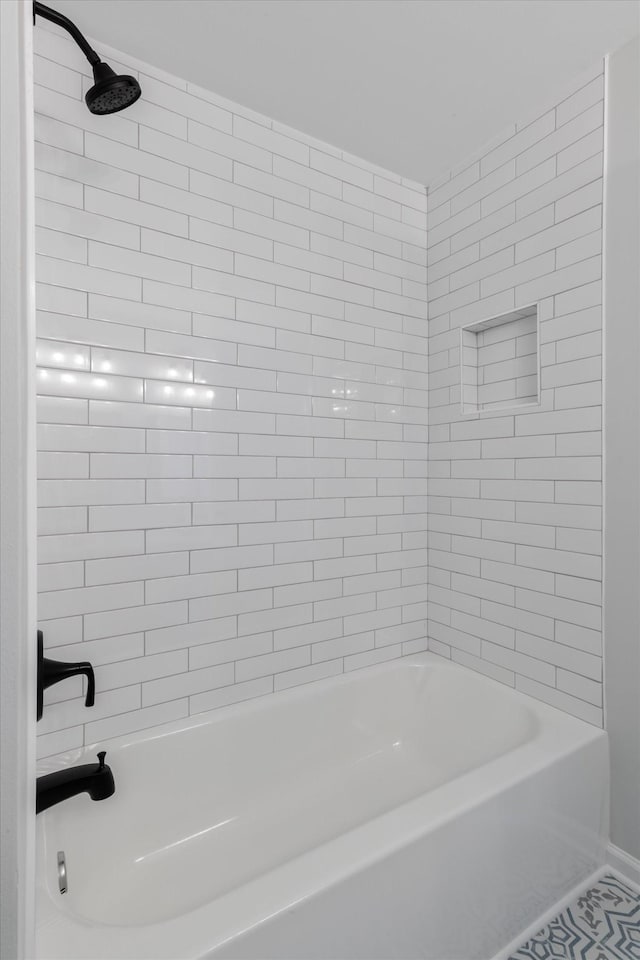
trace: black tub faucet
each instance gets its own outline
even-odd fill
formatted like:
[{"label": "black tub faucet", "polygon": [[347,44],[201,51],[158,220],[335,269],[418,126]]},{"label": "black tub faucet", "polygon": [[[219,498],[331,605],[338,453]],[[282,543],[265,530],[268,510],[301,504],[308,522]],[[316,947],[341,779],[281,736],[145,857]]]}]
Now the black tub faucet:
[{"label": "black tub faucet", "polygon": [[93,801],[105,800],[115,793],[115,781],[110,767],[104,763],[106,751],[97,753],[98,763],[85,764],[60,770],[37,778],[36,793],[36,814],[41,812],[58,803],[80,793],[87,792]]},{"label": "black tub faucet", "polygon": [[85,706],[90,707],[95,704],[95,677],[92,665],[87,661],[71,663],[44,657],[43,650],[43,631],[37,631],[37,720],[42,719],[43,709],[43,698],[44,690],[60,681],[73,676],[82,675],[87,676],[87,690],[85,702]]}]

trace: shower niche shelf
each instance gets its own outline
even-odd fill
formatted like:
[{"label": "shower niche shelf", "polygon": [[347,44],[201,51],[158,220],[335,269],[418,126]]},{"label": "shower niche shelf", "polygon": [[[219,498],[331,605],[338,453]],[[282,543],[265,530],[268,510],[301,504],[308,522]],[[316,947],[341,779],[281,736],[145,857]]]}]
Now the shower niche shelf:
[{"label": "shower niche shelf", "polygon": [[540,404],[540,369],[538,304],[531,304],[497,316],[461,327],[460,338],[461,411],[464,415]]}]

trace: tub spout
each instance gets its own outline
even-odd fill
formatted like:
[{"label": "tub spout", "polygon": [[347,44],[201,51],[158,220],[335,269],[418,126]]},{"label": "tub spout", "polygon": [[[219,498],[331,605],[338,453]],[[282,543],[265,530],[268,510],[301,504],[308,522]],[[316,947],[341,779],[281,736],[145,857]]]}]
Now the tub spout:
[{"label": "tub spout", "polygon": [[98,758],[98,764],[88,764],[71,767],[42,776],[37,778],[36,799],[36,814],[41,812],[62,801],[83,792],[87,792],[93,801],[103,800],[113,795],[115,791],[115,781],[110,767],[104,761],[107,751],[102,751],[97,754]]}]

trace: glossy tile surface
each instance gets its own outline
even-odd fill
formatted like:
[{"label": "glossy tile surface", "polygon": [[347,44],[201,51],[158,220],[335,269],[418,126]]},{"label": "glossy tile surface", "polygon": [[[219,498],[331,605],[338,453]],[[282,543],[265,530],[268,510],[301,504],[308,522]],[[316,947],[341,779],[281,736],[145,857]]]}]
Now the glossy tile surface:
[{"label": "glossy tile surface", "polygon": [[426,189],[305,137],[155,69],[128,59],[123,71],[139,76],[144,96],[125,113],[95,119],[81,97],[89,79],[83,55],[59,29],[38,23],[35,65],[36,115],[40,564],[40,626],[52,657],[93,660],[96,666],[97,706],[85,711],[79,683],[47,691],[38,747],[40,757],[200,711],[205,699],[233,702],[427,648],[426,456],[427,452]]},{"label": "glossy tile surface", "polygon": [[[603,726],[602,641],[602,231],[604,115],[604,63],[598,62],[566,91],[566,96],[508,131],[502,139],[465,160],[428,190],[429,418],[429,648],[596,725]],[[513,316],[512,324],[487,327],[493,320]],[[535,306],[537,322],[525,316]]]}]

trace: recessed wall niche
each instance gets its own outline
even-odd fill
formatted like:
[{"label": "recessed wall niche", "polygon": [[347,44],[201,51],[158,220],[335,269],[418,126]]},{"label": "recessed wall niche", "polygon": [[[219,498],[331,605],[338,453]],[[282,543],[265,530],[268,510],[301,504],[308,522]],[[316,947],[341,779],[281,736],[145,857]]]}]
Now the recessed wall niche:
[{"label": "recessed wall niche", "polygon": [[539,403],[539,344],[537,303],[491,318],[461,327],[461,408],[463,413],[476,413]]}]

